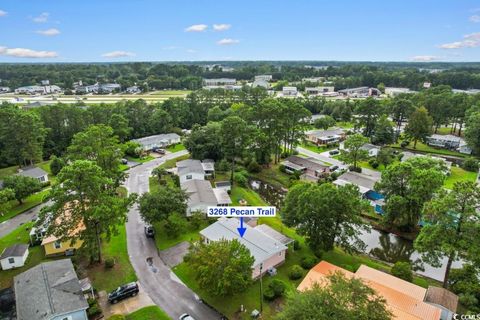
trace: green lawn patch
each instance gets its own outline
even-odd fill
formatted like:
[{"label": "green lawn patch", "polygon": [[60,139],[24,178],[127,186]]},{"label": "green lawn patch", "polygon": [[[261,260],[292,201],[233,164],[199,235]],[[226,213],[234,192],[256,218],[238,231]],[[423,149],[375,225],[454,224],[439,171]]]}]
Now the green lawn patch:
[{"label": "green lawn patch", "polygon": [[176,158],[167,160],[167,161],[159,166],[160,167],[167,169],[173,168],[176,166],[176,162],[183,160],[189,159],[190,158],[190,154],[187,154]]},{"label": "green lawn patch", "polygon": [[13,175],[13,174],[17,173],[18,166],[10,166],[12,167],[1,168],[0,171],[0,179],[2,179],[6,177],[7,176]]},{"label": "green lawn patch", "polygon": [[123,284],[137,280],[137,278],[134,270],[130,263],[127,250],[127,245],[126,230],[125,226],[118,227],[119,234],[111,238],[109,242],[104,241],[102,245],[103,251],[103,259],[111,258],[115,258],[115,266],[110,269],[105,268],[104,263],[87,269],[88,275],[96,289],[100,291],[105,290],[108,292]]},{"label": "green lawn patch", "polygon": [[419,141],[417,144],[416,149],[413,148],[413,142],[410,142],[410,144],[404,148],[399,147],[402,141],[403,140],[399,140],[399,142],[395,144],[391,145],[391,147],[404,150],[415,151],[426,153],[442,155],[450,156],[454,156],[463,158],[467,156],[468,155],[462,154],[462,153],[450,150],[441,148],[437,148],[429,146]]},{"label": "green lawn patch", "polygon": [[140,158],[137,158],[129,156],[126,156],[126,159],[130,161],[141,163],[145,163],[147,162],[155,159],[156,158],[150,155],[148,155]]},{"label": "green lawn patch", "polygon": [[318,146],[308,141],[307,141],[303,143],[299,146],[301,147],[308,150],[313,152],[320,153],[338,148],[338,146]]},{"label": "green lawn patch", "polygon": [[231,192],[230,197],[232,201],[232,206],[236,206],[240,205],[239,202],[241,199],[246,200],[248,205],[251,206],[267,206],[268,204],[260,197],[258,193],[257,193],[251,189],[234,185]]},{"label": "green lawn patch", "polygon": [[155,230],[155,241],[156,245],[159,250],[164,250],[172,247],[182,242],[186,241],[192,243],[200,239],[199,231],[203,229],[209,225],[208,221],[204,220],[198,229],[193,228],[189,222],[187,230],[182,231],[178,237],[172,238],[168,236],[166,232],[164,226],[166,221],[159,222],[154,224]]},{"label": "green lawn patch", "polygon": [[171,318],[162,310],[157,306],[149,306],[142,308],[126,316],[126,320],[170,320]]},{"label": "green lawn patch", "polygon": [[24,212],[42,203],[46,198],[50,190],[46,189],[29,196],[25,199],[22,204],[18,204],[18,200],[11,200],[10,202],[12,206],[6,215],[0,216],[0,223],[4,221],[8,220],[15,216]]},{"label": "green lawn patch", "polygon": [[459,167],[452,166],[451,169],[450,175],[446,178],[444,185],[445,188],[449,189],[453,189],[453,186],[456,182],[461,181],[476,181],[477,176],[477,172],[473,172],[467,171]]},{"label": "green lawn patch", "polygon": [[184,145],[181,143],[177,143],[179,144],[172,145],[167,147],[166,150],[173,153],[176,152],[183,150],[185,150],[186,149]]},{"label": "green lawn patch", "polygon": [[288,188],[291,184],[290,177],[292,177],[288,174],[280,171],[280,164],[273,164],[266,168],[262,168],[262,171],[258,173],[250,173],[251,177],[265,182],[275,187],[280,188],[285,187],[283,188]]}]

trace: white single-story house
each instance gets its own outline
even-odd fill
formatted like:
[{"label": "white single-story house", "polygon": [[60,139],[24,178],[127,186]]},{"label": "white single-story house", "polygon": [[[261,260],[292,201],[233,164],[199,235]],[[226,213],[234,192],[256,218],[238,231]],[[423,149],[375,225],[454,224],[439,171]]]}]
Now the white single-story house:
[{"label": "white single-story house", "polygon": [[0,256],[0,263],[2,270],[7,270],[24,266],[26,260],[29,254],[28,245],[26,244],[15,244],[11,246],[6,248],[5,248]]},{"label": "white single-story house", "polygon": [[255,80],[252,84],[252,86],[253,88],[258,87],[262,87],[266,89],[269,89],[270,87],[270,83],[268,81],[264,80],[260,80],[262,79],[259,80]]},{"label": "white single-story house", "polygon": [[335,129],[325,130],[314,130],[306,132],[306,139],[311,142],[318,145],[330,145],[338,143],[344,140],[346,136],[345,130],[340,128]]},{"label": "white single-story house", "polygon": [[[237,240],[248,249],[255,260],[253,265],[252,274],[253,279],[257,278],[272,268],[284,263],[288,247],[280,240],[273,238],[262,231],[262,229],[257,227],[253,228],[247,224],[243,224],[246,230],[242,238],[240,236],[237,229],[240,225],[239,219],[233,218],[219,218],[216,222],[200,231],[201,238],[205,242],[224,240]],[[263,270],[260,272],[260,267]]]},{"label": "white single-story house", "polygon": [[145,151],[150,151],[156,148],[163,148],[173,144],[180,143],[180,136],[175,133],[170,133],[166,134],[162,134],[150,136],[145,137],[131,140],[139,143]]},{"label": "white single-story house", "polygon": [[380,150],[380,147],[374,145],[369,143],[365,143],[360,149],[368,152],[368,156],[371,157],[376,157],[378,154]]},{"label": "white single-story house", "polygon": [[[177,170],[177,174],[179,177],[181,184],[187,181],[192,180],[205,180],[206,172],[205,168],[203,164],[200,160],[190,159],[179,161],[176,164]],[[211,167],[209,163],[207,165],[207,169],[212,169],[213,165]]]},{"label": "white single-story house", "polygon": [[427,144],[431,146],[443,148],[447,149],[456,150],[462,153],[467,154],[471,154],[472,152],[471,148],[467,145],[466,141],[462,138],[454,135],[449,134],[445,135],[436,134],[432,134],[431,136],[427,138]]},{"label": "white single-story house", "polygon": [[16,174],[19,175],[29,177],[37,179],[40,183],[48,182],[48,173],[42,169],[38,167],[29,167],[21,169],[20,169],[18,173]]},{"label": "white single-story house", "polygon": [[391,97],[393,97],[397,96],[401,94],[406,94],[415,93],[415,91],[411,91],[409,88],[391,87],[385,87],[385,94]]},{"label": "white single-story house", "polygon": [[205,86],[210,86],[229,85],[235,85],[236,83],[236,79],[232,78],[216,78],[212,79],[203,79],[203,82]]},{"label": "white single-story house", "polygon": [[226,189],[220,188],[212,188],[210,181],[206,180],[199,180],[195,179],[193,180],[189,180],[181,183],[181,188],[185,191],[188,196],[187,205],[187,210],[186,215],[189,216],[195,212],[202,212],[206,214],[208,206],[227,206],[232,203],[230,197]]},{"label": "white single-story house", "polygon": [[271,75],[256,75],[254,78],[255,81],[261,80],[266,81],[267,81],[267,82],[272,80],[273,76]]}]

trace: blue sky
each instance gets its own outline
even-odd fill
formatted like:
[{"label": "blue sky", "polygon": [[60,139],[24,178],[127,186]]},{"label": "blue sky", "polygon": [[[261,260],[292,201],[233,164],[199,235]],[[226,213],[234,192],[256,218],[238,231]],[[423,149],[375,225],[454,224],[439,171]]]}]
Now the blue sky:
[{"label": "blue sky", "polygon": [[232,1],[196,0],[80,0],[1,0],[0,5],[0,62],[69,62],[112,61],[233,60],[332,60],[377,61],[480,61],[480,0],[366,0],[362,1],[346,0],[327,1],[319,0],[254,0]]}]

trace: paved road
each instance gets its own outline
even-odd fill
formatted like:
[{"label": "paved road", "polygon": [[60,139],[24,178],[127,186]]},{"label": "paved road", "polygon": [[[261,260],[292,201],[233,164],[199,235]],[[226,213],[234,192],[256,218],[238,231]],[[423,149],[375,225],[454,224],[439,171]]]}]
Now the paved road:
[{"label": "paved road", "polygon": [[48,203],[43,203],[16,216],[4,222],[0,223],[0,238],[3,237],[19,227],[20,226],[31,221],[35,217],[39,214],[41,208],[48,204]]},{"label": "paved road", "polygon": [[[211,320],[220,319],[220,315],[207,306],[201,303],[195,293],[183,284],[170,269],[169,267],[162,262],[158,255],[157,249],[153,240],[145,237],[144,230],[144,224],[140,217],[138,209],[136,206],[130,210],[127,225],[127,241],[130,260],[135,270],[140,283],[152,300],[170,316],[175,320],[182,314],[186,312],[198,320]],[[128,190],[140,194],[147,192],[149,188],[148,179],[153,169],[167,160],[187,154],[187,151],[183,150],[149,162],[133,168],[129,170],[129,176],[125,183]]]}]

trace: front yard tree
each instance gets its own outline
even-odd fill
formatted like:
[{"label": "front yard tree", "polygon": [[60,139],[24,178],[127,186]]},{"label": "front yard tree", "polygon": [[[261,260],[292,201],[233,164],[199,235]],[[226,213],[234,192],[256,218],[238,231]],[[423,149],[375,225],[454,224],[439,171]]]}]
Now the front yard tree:
[{"label": "front yard tree", "polygon": [[233,185],[233,178],[235,167],[235,163],[236,159],[244,155],[245,151],[249,144],[252,130],[243,119],[237,116],[230,116],[221,121],[220,136],[221,144],[223,152],[227,160],[231,162],[231,175],[230,179]]},{"label": "front yard tree", "polygon": [[216,296],[227,296],[244,291],[252,284],[252,270],[254,259],[249,250],[236,239],[231,241],[223,240],[208,243],[210,244],[200,243],[192,246],[185,260],[189,265],[192,270],[195,270],[195,275],[200,287],[209,293]]},{"label": "front yard tree", "polygon": [[363,132],[365,136],[370,137],[373,135],[374,130],[377,119],[381,113],[382,109],[380,104],[377,100],[372,97],[367,98],[367,99],[360,101],[357,106],[356,111],[359,117],[358,119],[359,125],[363,127]]},{"label": "front yard tree", "polygon": [[115,136],[111,127],[104,125],[92,125],[83,131],[74,135],[71,145],[67,148],[67,157],[69,161],[82,160],[89,160],[94,162],[115,182],[114,186],[118,186],[125,176],[120,170],[121,159],[123,156],[123,145],[120,144],[117,136]]},{"label": "front yard tree", "polygon": [[352,278],[348,278],[338,272],[328,276],[328,286],[321,286],[316,283],[311,289],[301,292],[296,290],[289,295],[282,311],[274,318],[277,320],[308,319],[327,320],[336,319],[378,320],[385,320],[392,319],[393,315],[387,308],[386,301],[375,292],[376,291],[363,283],[360,279]]},{"label": "front yard tree", "polygon": [[291,227],[296,227],[299,234],[306,236],[307,241],[310,247],[315,251],[325,251],[332,250],[336,244],[349,252],[361,251],[364,247],[364,243],[360,240],[359,235],[363,229],[367,231],[367,227],[363,222],[361,215],[362,211],[369,209],[364,201],[360,199],[358,188],[352,185],[337,187],[330,183],[325,183],[320,185],[311,183],[299,183],[292,187],[287,194],[282,212],[282,217],[285,224]]},{"label": "front yard tree", "polygon": [[425,142],[427,137],[431,135],[432,131],[432,124],[433,120],[429,115],[427,109],[423,107],[420,107],[413,112],[410,117],[407,125],[405,131],[407,138],[413,139],[414,143],[414,149],[416,149],[417,142],[420,141]]},{"label": "front yard tree", "polygon": [[460,181],[455,184],[451,192],[443,191],[435,198],[425,205],[424,212],[424,218],[428,223],[422,229],[414,244],[416,249],[422,254],[423,260],[436,267],[441,267],[443,257],[448,258],[442,287],[447,288],[450,270],[453,262],[458,260],[467,261],[472,263],[479,262],[480,252],[480,226],[478,222],[480,219],[480,215],[477,210],[480,206],[480,188],[474,182],[468,181]]},{"label": "front yard tree", "polygon": [[152,223],[162,221],[168,218],[170,214],[176,213],[185,214],[187,207],[187,201],[188,197],[182,189],[168,186],[165,185],[160,187],[159,189],[142,195],[139,200],[140,209],[140,213],[145,222]]},{"label": "front yard tree", "polygon": [[330,116],[326,115],[324,116],[319,118],[314,121],[314,126],[317,128],[322,128],[320,129],[326,130],[331,127],[335,125],[336,123],[335,119]]},{"label": "front yard tree", "polygon": [[40,191],[41,187],[41,183],[37,179],[29,177],[18,175],[14,175],[4,178],[4,188],[13,190],[14,194],[14,198],[22,205],[24,199],[36,192]]},{"label": "front yard tree", "polygon": [[407,231],[413,230],[416,226],[419,220],[423,206],[426,202],[430,201],[435,193],[442,187],[445,178],[443,163],[438,160],[425,157],[414,157],[404,162],[396,163],[390,165],[383,171],[381,180],[376,184],[375,189],[382,193],[386,199],[384,222]]},{"label": "front yard tree", "polygon": [[155,168],[152,171],[152,175],[154,175],[158,180],[160,184],[163,184],[164,180],[163,181],[163,177],[167,175],[168,173],[166,169],[160,166]]},{"label": "front yard tree", "polygon": [[[102,239],[109,241],[111,236],[118,234],[118,228],[122,228],[127,218],[128,209],[136,200],[136,194],[125,197],[120,197],[116,194],[113,181],[95,162],[84,160],[77,160],[62,169],[57,178],[58,183],[53,186],[50,193],[52,204],[43,208],[40,216],[42,221],[48,218],[51,222],[48,233],[60,238],[68,240],[84,240],[83,246],[90,257],[90,261],[102,261],[101,244]],[[85,227],[82,231],[77,229],[82,222]],[[77,230],[79,232],[72,235],[72,230]],[[54,221],[62,221],[58,224]]]},{"label": "front yard tree", "polygon": [[409,100],[404,98],[399,97],[394,99],[390,112],[394,121],[396,122],[397,128],[399,131],[400,129],[402,124],[405,120],[409,118],[414,109],[413,103]]},{"label": "front yard tree", "polygon": [[222,159],[223,155],[222,151],[221,144],[220,132],[221,124],[216,122],[210,122],[203,126],[198,125],[200,124],[195,124],[192,128],[191,134],[190,134],[185,138],[184,143],[185,147],[190,153],[194,159],[212,159],[217,161]]},{"label": "front yard tree", "polygon": [[372,138],[372,142],[376,144],[383,145],[390,144],[394,142],[395,140],[395,134],[394,129],[392,123],[388,118],[386,115],[382,115],[378,120],[375,126],[374,134],[373,134]]},{"label": "front yard tree", "polygon": [[474,112],[468,116],[466,123],[465,135],[465,139],[469,146],[470,146],[476,155],[480,154],[480,112]]},{"label": "front yard tree", "polygon": [[357,166],[358,162],[363,160],[368,157],[368,151],[361,149],[364,144],[368,143],[369,139],[361,134],[353,134],[346,139],[344,143],[344,149],[341,154],[340,159],[345,162],[352,165],[354,169],[360,168]]},{"label": "front yard tree", "polygon": [[4,216],[7,212],[10,209],[11,205],[10,201],[14,199],[15,199],[15,194],[14,190],[7,188],[3,188],[5,189],[0,190],[0,216]]}]

